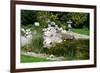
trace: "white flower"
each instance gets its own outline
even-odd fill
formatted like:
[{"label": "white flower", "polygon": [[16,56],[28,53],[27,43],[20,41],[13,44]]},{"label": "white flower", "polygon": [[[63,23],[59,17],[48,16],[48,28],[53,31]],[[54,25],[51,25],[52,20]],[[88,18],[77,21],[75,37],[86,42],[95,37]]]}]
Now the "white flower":
[{"label": "white flower", "polygon": [[26,29],[26,32],[30,32],[31,30],[30,29]]},{"label": "white flower", "polygon": [[35,26],[39,26],[40,25],[39,22],[35,22],[34,24]]},{"label": "white flower", "polygon": [[24,34],[26,32],[24,28],[21,28],[21,30]]}]

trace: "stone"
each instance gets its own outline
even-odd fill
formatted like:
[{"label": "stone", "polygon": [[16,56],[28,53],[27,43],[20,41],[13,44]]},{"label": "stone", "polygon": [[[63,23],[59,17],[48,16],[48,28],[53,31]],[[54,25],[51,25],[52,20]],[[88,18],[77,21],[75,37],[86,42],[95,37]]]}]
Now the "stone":
[{"label": "stone", "polygon": [[54,58],[55,57],[52,53],[49,57],[50,58]]},{"label": "stone", "polygon": [[62,33],[62,37],[64,40],[67,39],[74,39],[74,35],[72,34],[68,31],[63,31]]},{"label": "stone", "polygon": [[72,25],[71,27],[72,21],[70,19],[68,22],[67,20],[68,27],[68,31],[71,31]]},{"label": "stone", "polygon": [[32,38],[32,31],[30,29],[26,29],[26,31],[23,30],[24,34],[25,35],[21,35],[21,46],[22,46],[26,45],[30,43]]},{"label": "stone", "polygon": [[56,22],[52,22],[51,25],[46,28],[43,29],[44,33],[43,32],[44,43],[43,41],[44,47],[48,47],[48,48],[52,46],[52,43],[61,43],[62,41],[62,37],[59,31],[59,27],[54,23]]}]

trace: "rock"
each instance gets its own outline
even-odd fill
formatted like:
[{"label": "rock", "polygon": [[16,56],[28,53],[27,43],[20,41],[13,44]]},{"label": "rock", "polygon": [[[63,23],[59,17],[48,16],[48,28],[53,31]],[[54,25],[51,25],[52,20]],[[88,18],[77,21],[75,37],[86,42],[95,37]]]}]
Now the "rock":
[{"label": "rock", "polygon": [[55,57],[52,53],[49,57],[50,58],[54,58]]},{"label": "rock", "polygon": [[67,31],[65,32],[64,30],[62,33],[62,38],[65,39],[74,39],[74,35]]},{"label": "rock", "polygon": [[22,46],[26,45],[30,43],[32,38],[32,33],[30,29],[26,29],[26,32],[23,28],[22,30],[24,33],[24,35],[21,35],[21,46]]},{"label": "rock", "polygon": [[41,53],[40,55],[40,53],[30,52],[21,51],[21,54],[24,55],[35,57],[43,58],[47,58],[46,59],[54,61],[54,60],[59,61],[65,60],[65,58],[63,57],[57,57],[51,54],[52,55],[44,54]]},{"label": "rock", "polygon": [[89,39],[89,36],[87,35],[80,34],[78,33],[70,32],[72,35],[73,33],[74,39],[78,39],[76,40],[81,39],[79,40]]},{"label": "rock", "polygon": [[48,28],[44,28],[43,31],[44,31],[43,35],[44,41],[43,40],[44,47],[48,47],[48,48],[52,46],[52,43],[61,43],[62,41],[62,37],[60,33],[61,32],[57,32],[59,31],[59,27],[56,25],[55,24],[53,21],[52,24],[54,26],[48,26]]}]

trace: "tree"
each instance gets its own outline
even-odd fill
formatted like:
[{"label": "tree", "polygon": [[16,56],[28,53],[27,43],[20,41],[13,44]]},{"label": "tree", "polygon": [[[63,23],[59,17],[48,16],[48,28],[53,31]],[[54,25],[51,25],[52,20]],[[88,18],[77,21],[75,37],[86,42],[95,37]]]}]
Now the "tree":
[{"label": "tree", "polygon": [[21,10],[21,23],[22,25],[35,24],[33,23],[37,21],[36,11],[30,10]]},{"label": "tree", "polygon": [[34,22],[39,22],[41,27],[44,27],[42,28],[47,27],[48,23],[48,20],[53,21],[60,27],[64,27],[65,30],[67,27],[67,22],[69,19],[73,21],[73,23],[72,27],[77,28],[82,28],[84,26],[89,28],[89,13],[85,13],[71,12],[61,12],[47,11],[42,11],[28,10],[21,10],[21,24],[26,25],[30,24],[34,24]]},{"label": "tree", "polygon": [[73,26],[77,28],[82,28],[83,26],[87,26],[88,28],[89,24],[89,14],[87,13],[78,13],[70,12],[72,13],[68,13],[67,15],[69,18],[70,19],[73,21],[74,25]]},{"label": "tree", "polygon": [[56,22],[56,21],[58,18],[58,14],[55,12],[43,11],[37,11],[37,19],[41,26],[42,27],[47,27],[48,25],[48,20]]}]

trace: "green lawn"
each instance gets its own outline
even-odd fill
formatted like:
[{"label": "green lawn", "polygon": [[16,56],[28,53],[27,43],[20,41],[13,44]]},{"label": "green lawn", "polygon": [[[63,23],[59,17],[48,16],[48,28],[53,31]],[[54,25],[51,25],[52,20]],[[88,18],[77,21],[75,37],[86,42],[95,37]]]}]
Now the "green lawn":
[{"label": "green lawn", "polygon": [[70,30],[72,30],[72,31],[80,34],[89,35],[89,30],[87,28],[77,29],[74,28]]},{"label": "green lawn", "polygon": [[21,62],[25,63],[30,62],[40,62],[51,61],[44,58],[33,57],[31,56],[21,55]]}]

